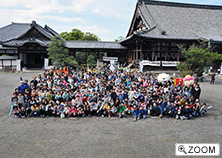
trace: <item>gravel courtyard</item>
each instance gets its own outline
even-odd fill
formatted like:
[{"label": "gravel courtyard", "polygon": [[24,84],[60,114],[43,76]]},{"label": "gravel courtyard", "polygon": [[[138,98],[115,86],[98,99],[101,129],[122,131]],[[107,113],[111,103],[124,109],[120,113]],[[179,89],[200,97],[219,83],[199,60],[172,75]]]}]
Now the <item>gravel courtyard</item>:
[{"label": "gravel courtyard", "polygon": [[[209,85],[209,80],[201,84],[202,93],[201,94],[201,105],[204,101],[209,105],[214,106],[209,110],[205,116],[189,120],[179,120],[167,118],[160,119],[158,118],[149,118],[135,122],[132,121],[132,118],[125,118],[121,119],[117,118],[99,118],[95,117],[91,118],[70,119],[50,118],[34,118],[20,119],[8,116],[10,108],[10,101],[13,91],[19,84],[19,74],[4,73],[0,73],[0,153],[2,158],[24,157],[82,157],[86,158],[103,157],[118,157],[135,158],[139,157],[158,158],[171,158],[175,157],[175,143],[220,143],[222,146],[222,97],[222,80],[216,80],[216,85]],[[40,72],[36,71],[35,72],[25,73],[22,74],[23,78],[30,81],[31,77],[36,75]]]}]

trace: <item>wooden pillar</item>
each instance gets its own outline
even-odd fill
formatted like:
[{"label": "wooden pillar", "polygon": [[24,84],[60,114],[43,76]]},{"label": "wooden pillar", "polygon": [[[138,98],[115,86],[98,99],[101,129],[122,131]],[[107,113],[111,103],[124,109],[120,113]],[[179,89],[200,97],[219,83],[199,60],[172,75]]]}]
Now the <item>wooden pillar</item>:
[{"label": "wooden pillar", "polygon": [[143,60],[142,55],[143,51],[142,53],[142,43],[141,41],[140,48],[140,60]]},{"label": "wooden pillar", "polygon": [[138,44],[136,47],[136,60],[138,60]]},{"label": "wooden pillar", "polygon": [[154,61],[154,54],[155,48],[153,46],[152,57],[152,61]]},{"label": "wooden pillar", "polygon": [[165,57],[165,61],[167,61],[167,48],[166,46]]}]

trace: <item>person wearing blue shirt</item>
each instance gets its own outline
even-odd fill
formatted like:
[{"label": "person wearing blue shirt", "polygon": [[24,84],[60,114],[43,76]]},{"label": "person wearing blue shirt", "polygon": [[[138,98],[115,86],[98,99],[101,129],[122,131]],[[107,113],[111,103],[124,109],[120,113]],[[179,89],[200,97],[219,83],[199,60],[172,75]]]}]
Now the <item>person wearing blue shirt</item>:
[{"label": "person wearing blue shirt", "polygon": [[136,105],[133,105],[132,109],[131,107],[131,112],[134,116],[135,120],[133,120],[134,122],[137,121],[138,116],[137,107]]},{"label": "person wearing blue shirt", "polygon": [[138,114],[138,119],[140,119],[142,117],[144,120],[146,118],[147,112],[145,109],[143,109],[142,105],[139,109]]},{"label": "person wearing blue shirt", "polygon": [[19,86],[18,87],[19,92],[23,93],[21,94],[24,95],[25,93],[25,89],[26,91],[27,87],[23,82],[24,81],[20,81],[21,85]]},{"label": "person wearing blue shirt", "polygon": [[163,100],[161,104],[161,115],[165,115],[167,112],[167,104],[165,100]]},{"label": "person wearing blue shirt", "polygon": [[[25,80],[24,83],[24,85],[28,86],[27,87],[27,89],[29,89],[28,80]],[[23,81],[23,79],[21,75],[20,76],[20,81]]]},{"label": "person wearing blue shirt", "polygon": [[127,86],[128,90],[129,88],[130,83],[131,85],[131,80],[128,78],[126,82]]}]

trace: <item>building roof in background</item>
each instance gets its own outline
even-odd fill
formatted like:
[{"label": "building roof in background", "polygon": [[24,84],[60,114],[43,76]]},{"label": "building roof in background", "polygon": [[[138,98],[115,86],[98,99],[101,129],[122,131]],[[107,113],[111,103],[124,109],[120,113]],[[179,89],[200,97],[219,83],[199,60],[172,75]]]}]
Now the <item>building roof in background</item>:
[{"label": "building roof in background", "polygon": [[4,42],[1,44],[7,47],[13,46],[17,47],[22,46],[27,43],[36,43],[44,47],[47,47],[48,45],[51,41],[50,40],[46,40],[34,39],[36,38],[28,39],[29,38],[21,40],[14,39]]},{"label": "building roof in background", "polygon": [[208,5],[203,5],[191,4],[168,2],[164,2],[149,0],[138,0],[138,1],[134,17],[138,19],[139,17],[145,26],[143,30],[135,30],[136,20],[132,21],[130,29],[126,39],[124,40],[129,40],[133,36],[148,38],[173,39],[189,40],[194,39],[202,39],[204,38],[208,40],[217,41],[222,41],[222,6]]},{"label": "building roof in background", "polygon": [[67,48],[80,49],[128,49],[117,42],[113,42],[97,41],[66,41],[66,44]]},{"label": "building roof in background", "polygon": [[0,29],[0,42],[4,42],[8,41],[15,40],[27,33],[27,32],[33,28],[34,28],[40,32],[43,35],[50,40],[53,36],[58,35],[58,33],[46,25],[43,27],[38,24],[34,21],[31,22],[33,23],[16,23],[12,22],[12,24],[10,24],[1,28]]}]

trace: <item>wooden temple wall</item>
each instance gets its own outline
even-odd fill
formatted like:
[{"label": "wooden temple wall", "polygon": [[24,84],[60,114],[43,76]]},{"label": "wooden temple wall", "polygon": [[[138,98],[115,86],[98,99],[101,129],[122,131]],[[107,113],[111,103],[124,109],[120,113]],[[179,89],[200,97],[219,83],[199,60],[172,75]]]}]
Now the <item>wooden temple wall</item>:
[{"label": "wooden temple wall", "polygon": [[[178,43],[171,41],[156,41],[152,40],[154,41],[143,41],[137,44],[129,46],[128,55],[128,60],[126,60],[130,63],[135,60],[145,60],[156,61],[154,60],[160,61],[158,60],[165,61],[179,61],[183,60],[183,57],[178,47]],[[187,48],[192,44],[192,43],[185,42],[181,44],[185,45],[183,46]]]}]

